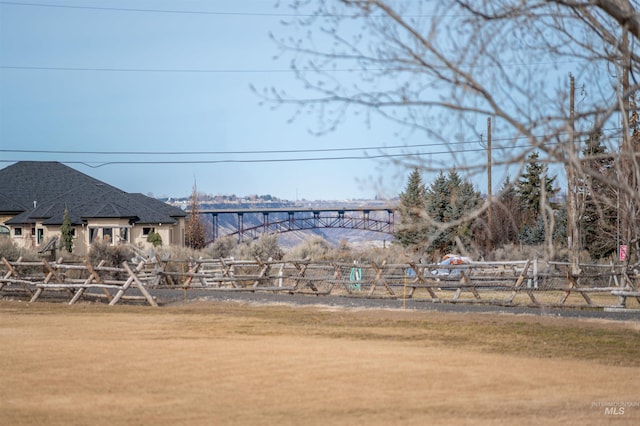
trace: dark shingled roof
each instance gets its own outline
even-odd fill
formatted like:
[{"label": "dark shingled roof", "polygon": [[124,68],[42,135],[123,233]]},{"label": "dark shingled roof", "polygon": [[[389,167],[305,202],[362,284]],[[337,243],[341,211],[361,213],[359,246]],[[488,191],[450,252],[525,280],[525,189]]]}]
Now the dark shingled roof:
[{"label": "dark shingled roof", "polygon": [[45,225],[62,225],[65,207],[68,211],[73,224],[86,223],[87,219],[108,218],[128,219],[133,223],[164,223],[169,224],[176,223],[176,218],[187,216],[184,211],[142,194],[130,194],[58,162],[23,161],[19,162],[0,170],[0,214],[18,214],[6,224],[30,224],[41,219]]}]

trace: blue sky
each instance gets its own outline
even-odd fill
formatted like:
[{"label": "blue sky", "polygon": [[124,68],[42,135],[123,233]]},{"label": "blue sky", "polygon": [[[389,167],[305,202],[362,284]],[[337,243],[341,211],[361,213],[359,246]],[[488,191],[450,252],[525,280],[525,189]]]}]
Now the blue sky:
[{"label": "blue sky", "polygon": [[[255,1],[117,1],[21,0],[0,2],[0,128],[0,168],[19,160],[46,160],[67,162],[74,168],[130,192],[151,193],[156,196],[184,196],[190,194],[195,180],[200,192],[212,194],[267,194],[286,199],[348,199],[398,195],[405,183],[407,172],[374,159],[246,162],[228,162],[201,164],[110,164],[95,166],[113,161],[174,161],[263,160],[356,156],[361,158],[381,153],[376,147],[403,145],[409,142],[397,136],[394,124],[379,120],[368,124],[360,117],[348,117],[338,130],[322,137],[309,133],[317,117],[304,115],[289,123],[294,111],[292,107],[273,108],[263,105],[250,88],[276,86],[294,93],[302,93],[285,60],[274,60],[277,50],[268,33],[283,31],[280,22],[288,10],[274,7],[273,0]],[[356,148],[351,151],[247,153],[253,151],[327,150]],[[170,13],[135,10],[106,10],[99,7],[174,11]],[[52,151],[78,151],[87,153],[57,153]],[[206,152],[220,152],[228,154],[202,154]],[[199,13],[179,13],[175,11],[194,11]],[[43,5],[81,7],[49,7]]]}]

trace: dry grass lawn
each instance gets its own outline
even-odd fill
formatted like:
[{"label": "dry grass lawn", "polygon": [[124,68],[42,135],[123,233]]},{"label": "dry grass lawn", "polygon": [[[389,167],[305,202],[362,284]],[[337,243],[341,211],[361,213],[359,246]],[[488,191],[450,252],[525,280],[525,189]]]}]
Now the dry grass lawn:
[{"label": "dry grass lawn", "polygon": [[[351,310],[322,307],[263,306],[234,303],[201,303],[159,308],[89,304],[71,306],[44,303],[0,302],[0,424],[13,425],[141,425],[210,424],[285,425],[563,424],[640,424],[640,324],[512,315],[435,313],[395,310]],[[624,413],[604,411],[610,402],[625,403]]]}]

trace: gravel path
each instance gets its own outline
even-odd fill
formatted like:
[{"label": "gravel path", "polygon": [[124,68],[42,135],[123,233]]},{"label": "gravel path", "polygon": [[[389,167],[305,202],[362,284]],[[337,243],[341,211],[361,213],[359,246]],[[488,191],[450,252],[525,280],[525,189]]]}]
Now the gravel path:
[{"label": "gravel path", "polygon": [[186,301],[184,292],[180,290],[157,289],[152,292],[162,306],[200,301],[223,301],[268,304],[272,303],[298,305],[319,305],[339,307],[364,309],[368,308],[379,309],[403,309],[440,312],[475,313],[503,313],[507,314],[549,316],[571,318],[584,318],[603,319],[619,321],[635,321],[640,322],[640,310],[593,309],[561,308],[514,306],[499,306],[484,304],[462,303],[435,303],[428,300],[396,299],[368,298],[333,296],[320,296],[293,294],[219,290],[211,291],[191,289],[186,292]]}]

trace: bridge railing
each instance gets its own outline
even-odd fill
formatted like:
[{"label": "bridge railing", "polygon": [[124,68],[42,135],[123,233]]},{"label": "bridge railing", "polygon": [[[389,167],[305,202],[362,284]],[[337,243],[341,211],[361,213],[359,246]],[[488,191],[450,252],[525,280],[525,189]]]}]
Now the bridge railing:
[{"label": "bridge railing", "polygon": [[[255,239],[264,233],[279,233],[302,230],[326,228],[343,228],[364,230],[389,234],[393,234],[395,206],[389,206],[298,207],[291,206],[284,208],[253,208],[200,210],[199,213],[211,221],[213,240],[206,242],[208,244],[223,236],[237,236],[239,240]],[[235,231],[223,233],[220,221],[221,216],[235,216],[231,226]]]}]

